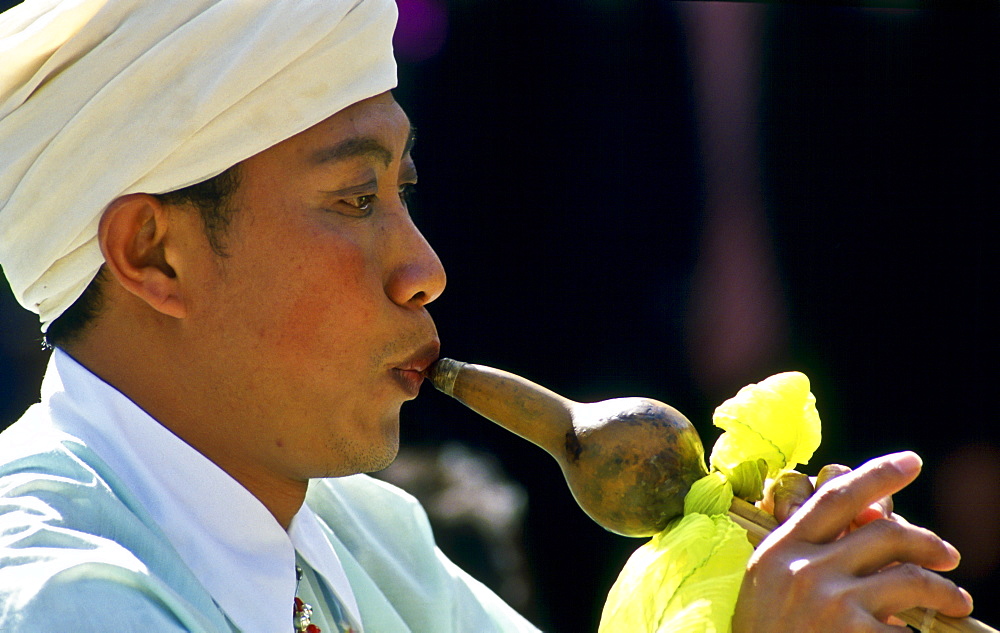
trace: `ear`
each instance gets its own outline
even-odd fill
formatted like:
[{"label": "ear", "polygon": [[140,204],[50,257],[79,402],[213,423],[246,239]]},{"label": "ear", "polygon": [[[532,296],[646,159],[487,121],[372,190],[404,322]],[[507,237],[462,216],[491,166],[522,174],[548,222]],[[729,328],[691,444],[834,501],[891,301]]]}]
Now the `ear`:
[{"label": "ear", "polygon": [[168,209],[156,198],[147,194],[130,194],[114,200],[105,211],[100,220],[98,234],[101,249],[108,267],[121,286],[162,314],[178,318],[186,317],[186,308],[181,295],[176,273],[167,260],[165,244],[170,226]]}]

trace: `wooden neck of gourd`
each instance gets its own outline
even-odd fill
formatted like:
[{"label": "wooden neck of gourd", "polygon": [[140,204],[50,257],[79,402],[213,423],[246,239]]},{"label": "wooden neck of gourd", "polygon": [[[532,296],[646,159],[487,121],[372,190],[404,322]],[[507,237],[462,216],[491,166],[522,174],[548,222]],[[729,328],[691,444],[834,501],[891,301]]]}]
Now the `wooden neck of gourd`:
[{"label": "wooden neck of gourd", "polygon": [[490,367],[461,362],[446,358],[438,360],[428,373],[428,377],[437,389],[455,398],[473,410],[508,430],[538,445],[554,456],[559,455],[568,435],[573,433],[572,409],[576,403],[520,376]]}]

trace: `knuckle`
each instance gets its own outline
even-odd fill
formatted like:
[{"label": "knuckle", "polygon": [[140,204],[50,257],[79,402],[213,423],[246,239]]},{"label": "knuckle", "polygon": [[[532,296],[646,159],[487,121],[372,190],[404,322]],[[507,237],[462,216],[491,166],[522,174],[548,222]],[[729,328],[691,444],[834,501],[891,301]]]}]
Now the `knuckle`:
[{"label": "knuckle", "polygon": [[907,583],[921,582],[925,581],[923,569],[912,563],[903,563],[899,565],[899,574]]},{"label": "knuckle", "polygon": [[795,591],[808,595],[812,595],[817,593],[821,593],[822,574],[818,572],[816,565],[810,564],[798,565],[804,561],[794,561],[789,567],[787,571],[787,576],[789,584]]},{"label": "knuckle", "polygon": [[845,619],[855,624],[848,630],[855,631],[864,631],[868,629],[860,628],[863,618],[860,617],[860,609],[856,599],[852,595],[845,591],[828,590],[818,595],[819,601],[814,612],[815,620],[821,622],[832,622]]},{"label": "knuckle", "polygon": [[900,471],[891,461],[882,459],[873,463],[869,462],[870,466],[865,469],[867,471],[866,475],[882,481],[889,481],[896,482],[900,477]]},{"label": "knuckle", "polygon": [[801,592],[807,595],[817,584],[820,577],[811,561],[807,556],[793,555],[787,555],[771,550],[757,550],[748,567],[748,572],[762,578],[767,578],[769,583],[775,583],[788,588],[792,592]]},{"label": "knuckle", "polygon": [[894,522],[884,521],[897,527],[900,532],[905,534],[909,540],[914,554],[923,560],[932,557],[936,557],[945,553],[945,545],[941,538],[931,531],[924,528],[912,525],[906,526],[902,526]]},{"label": "knuckle", "polygon": [[[880,622],[878,617],[873,614],[860,610],[855,613],[851,619],[852,624],[848,628],[842,629],[853,633],[883,633],[887,630],[885,625]],[[909,629],[906,629],[906,633],[909,633]]]},{"label": "knuckle", "polygon": [[854,471],[837,465],[828,465],[829,472],[815,492],[816,503],[846,511],[853,509],[858,512],[872,503],[878,501],[883,502],[887,499],[891,499],[891,492],[898,488],[900,471],[888,461],[872,461],[860,469]]},{"label": "knuckle", "polygon": [[902,579],[902,581],[912,586],[925,586],[930,582],[924,569],[913,563],[903,563],[897,566],[897,573]]},{"label": "knuckle", "polygon": [[892,540],[907,538],[910,532],[910,529],[892,521],[884,520],[876,520],[865,525],[863,529],[870,531],[879,539]]},{"label": "knuckle", "polygon": [[921,527],[889,520],[875,520],[865,525],[862,529],[870,532],[876,540],[896,544],[896,554],[912,562],[918,562],[927,563],[947,553],[942,539],[931,531]]},{"label": "knuckle", "polygon": [[799,557],[784,561],[779,575],[774,578],[780,583],[794,603],[814,602],[839,613],[848,606],[849,601],[844,592],[839,574],[832,574],[830,570],[824,566],[822,558]]},{"label": "knuckle", "polygon": [[944,550],[944,545],[942,539],[933,532],[925,528],[914,526],[907,528],[910,530],[915,543],[921,546],[924,550],[936,553],[940,552]]}]

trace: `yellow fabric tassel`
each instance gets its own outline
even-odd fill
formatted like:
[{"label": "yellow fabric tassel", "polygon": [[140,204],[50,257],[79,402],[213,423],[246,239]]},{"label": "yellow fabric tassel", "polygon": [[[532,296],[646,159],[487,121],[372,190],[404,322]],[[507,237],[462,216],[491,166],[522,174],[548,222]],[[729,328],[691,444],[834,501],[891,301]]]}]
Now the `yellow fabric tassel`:
[{"label": "yellow fabric tassel", "polygon": [[716,408],[714,423],[726,431],[716,443],[711,456],[712,473],[694,483],[685,500],[684,516],[674,520],[667,528],[633,553],[608,594],[598,633],[728,633],[745,569],[752,551],[744,530],[731,521],[727,514],[735,490],[743,498],[760,499],[765,479],[809,461],[821,440],[820,421],[806,375],[789,371],[741,389],[737,395]]}]

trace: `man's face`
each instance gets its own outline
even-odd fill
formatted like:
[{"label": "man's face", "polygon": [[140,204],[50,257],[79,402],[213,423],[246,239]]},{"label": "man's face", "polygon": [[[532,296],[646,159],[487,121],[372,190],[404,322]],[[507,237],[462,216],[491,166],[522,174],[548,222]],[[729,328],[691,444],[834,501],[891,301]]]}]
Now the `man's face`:
[{"label": "man's face", "polygon": [[[196,346],[202,348],[219,395],[217,407],[227,422],[229,451],[239,451],[246,468],[263,466],[281,475],[300,479],[375,470],[386,466],[396,454],[400,405],[416,396],[423,370],[439,353],[435,327],[425,307],[442,292],[446,280],[440,261],[410,220],[402,194],[417,178],[410,152],[411,130],[408,118],[388,93],[353,105],[317,125],[243,162],[233,205],[237,210],[224,242],[227,256],[219,258],[206,244],[191,247],[201,253],[191,264],[198,287],[192,288],[188,316]],[[203,370],[202,359],[191,363]],[[196,240],[193,228],[185,234]]]}]

